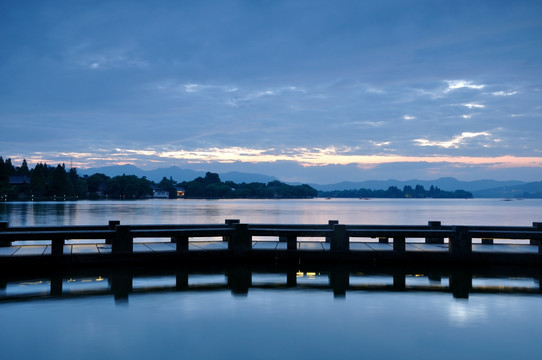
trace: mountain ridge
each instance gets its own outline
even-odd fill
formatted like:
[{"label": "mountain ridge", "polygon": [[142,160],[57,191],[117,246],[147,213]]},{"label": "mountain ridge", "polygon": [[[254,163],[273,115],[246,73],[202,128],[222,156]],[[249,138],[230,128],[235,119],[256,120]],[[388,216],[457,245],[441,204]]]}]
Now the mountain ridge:
[{"label": "mountain ridge", "polygon": [[[144,170],[132,165],[117,165],[115,166],[108,166],[96,168],[78,169],[79,175],[91,175],[97,173],[102,173],[111,177],[125,175],[135,175],[139,177],[145,176],[148,179],[155,182],[160,182],[164,177],[168,179],[171,178],[178,182],[193,180],[198,177],[204,177],[207,171],[198,171],[189,169],[185,169],[173,166],[151,170]],[[248,182],[263,182],[265,183],[280,179],[275,177],[261,174],[231,171],[219,174],[222,181],[232,181],[237,183]]]},{"label": "mountain ridge", "polygon": [[[489,179],[485,179],[469,181],[462,181],[452,177],[443,177],[432,180],[421,180],[417,179],[401,180],[392,179],[384,180],[367,180],[358,182],[346,181],[330,184],[319,184],[309,183],[315,190],[324,191],[361,189],[386,190],[391,186],[395,186],[401,189],[405,186],[413,186],[420,185],[427,189],[434,186],[446,191],[465,190],[473,193],[474,197],[480,198],[499,197],[542,197],[542,182],[527,182],[516,180],[510,180],[506,181]],[[91,175],[97,173],[102,173],[108,176],[134,175],[158,182],[164,178],[173,178],[176,182],[190,181],[196,178],[205,176],[206,171],[199,171],[181,168],[174,166],[149,170],[144,170],[132,165],[118,165],[77,170],[80,175]],[[262,174],[233,171],[218,174],[223,181],[231,181],[239,183],[261,182],[265,183],[280,179],[276,177]],[[285,182],[294,185],[301,183]]]}]

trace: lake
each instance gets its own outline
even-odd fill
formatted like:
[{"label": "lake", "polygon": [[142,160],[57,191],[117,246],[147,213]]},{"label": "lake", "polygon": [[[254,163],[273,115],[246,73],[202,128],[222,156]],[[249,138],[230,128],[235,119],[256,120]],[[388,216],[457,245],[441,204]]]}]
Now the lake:
[{"label": "lake", "polygon": [[[0,341],[3,359],[180,359],[411,359],[540,358],[537,335],[542,323],[540,272],[506,271],[469,275],[473,287],[467,296],[458,296],[447,289],[455,273],[440,269],[414,273],[393,269],[346,271],[349,288],[343,293],[337,290],[337,274],[344,276],[344,270],[294,269],[296,286],[288,286],[288,274],[278,269],[240,269],[188,270],[186,269],[140,269],[121,272],[110,270],[53,274],[39,278],[15,278],[13,274],[4,274],[0,287]],[[10,226],[55,225],[104,225],[110,220],[120,220],[122,224],[223,223],[225,219],[238,219],[247,223],[326,223],[330,219],[345,224],[425,224],[429,221],[440,221],[446,225],[527,225],[542,221],[542,200],[462,199],[329,199],[306,200],[170,200],[21,203],[0,203],[0,221],[9,221]]]}]

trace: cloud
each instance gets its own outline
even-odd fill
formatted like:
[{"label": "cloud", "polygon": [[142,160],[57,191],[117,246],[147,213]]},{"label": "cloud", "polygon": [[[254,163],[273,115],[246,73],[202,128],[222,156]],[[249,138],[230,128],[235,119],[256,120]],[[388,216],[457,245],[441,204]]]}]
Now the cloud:
[{"label": "cloud", "polygon": [[389,145],[392,143],[389,141],[381,142],[369,141],[373,146],[380,147]]},{"label": "cloud", "polygon": [[476,133],[470,132],[464,132],[454,137],[450,140],[444,141],[432,141],[425,139],[416,139],[412,140],[418,145],[423,147],[428,146],[440,147],[448,149],[449,148],[459,148],[463,145],[465,145],[468,139],[470,139],[482,136],[486,137],[490,137],[492,135],[488,132],[480,132]]},{"label": "cloud", "polygon": [[448,87],[443,91],[446,93],[456,90],[465,88],[468,89],[482,89],[487,85],[481,84],[475,84],[471,81],[463,80],[447,80]]},{"label": "cloud", "polygon": [[172,95],[193,94],[209,92],[233,93],[239,90],[235,86],[227,85],[214,84],[210,83],[180,82],[173,80],[164,80],[162,81],[156,82],[149,85],[146,88],[157,91],[170,93]]},{"label": "cloud", "polygon": [[[25,157],[43,162],[54,163],[59,161],[68,162],[73,158],[75,166],[81,167],[110,165],[151,161],[167,163],[171,160],[177,160],[187,162],[210,163],[214,162],[223,163],[271,163],[283,161],[290,161],[298,163],[304,166],[315,166],[361,164],[380,164],[426,162],[431,163],[452,163],[470,165],[478,165],[483,164],[504,167],[524,166],[531,167],[542,167],[542,157],[497,156],[493,157],[459,156],[409,156],[393,154],[363,155],[359,147],[339,147],[330,146],[322,148],[309,148],[305,147],[278,149],[274,148],[269,149],[241,147],[216,147],[192,149],[162,149],[158,148],[136,149],[117,148],[112,150],[100,149],[93,152],[49,153],[38,153]],[[419,142],[421,146],[457,147],[466,139],[482,136],[491,136],[488,132],[473,133],[465,132],[451,140],[446,142],[432,142],[422,139],[414,140]],[[375,146],[389,146],[389,142],[371,142]],[[15,160],[22,160],[22,156],[10,156]]]},{"label": "cloud", "polygon": [[417,118],[415,116],[405,115],[403,117],[404,120],[413,120]]},{"label": "cloud", "polygon": [[466,103],[461,105],[464,106],[470,109],[476,108],[481,109],[481,108],[485,108],[485,105],[474,103]]},{"label": "cloud", "polygon": [[496,92],[492,92],[491,94],[495,96],[512,96],[518,94],[518,91],[511,91],[507,92],[503,91],[500,91]]},{"label": "cloud", "polygon": [[129,68],[147,68],[149,65],[148,61],[142,59],[129,51],[130,50],[123,49],[92,50],[89,45],[83,44],[70,49],[67,54],[68,60],[73,63],[82,68],[92,70],[103,70]]},{"label": "cloud", "polygon": [[271,97],[283,95],[285,93],[292,93],[296,92],[301,93],[305,93],[306,91],[295,86],[281,86],[283,87],[278,87],[261,90],[253,90],[245,91],[247,90],[235,91],[241,95],[236,98],[232,98],[228,100],[228,104],[232,106],[237,106],[239,103],[255,101],[255,100],[266,97]]}]

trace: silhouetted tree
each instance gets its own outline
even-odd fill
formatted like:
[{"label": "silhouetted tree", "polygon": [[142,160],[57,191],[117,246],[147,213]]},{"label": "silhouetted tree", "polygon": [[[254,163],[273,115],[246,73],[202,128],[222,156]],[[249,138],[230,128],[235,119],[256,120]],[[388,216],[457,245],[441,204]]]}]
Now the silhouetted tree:
[{"label": "silhouetted tree", "polygon": [[67,195],[68,182],[64,164],[60,165],[60,163],[55,169],[53,173],[52,181],[51,186],[52,195],[61,196]]},{"label": "silhouetted tree", "polygon": [[42,164],[43,163],[38,163],[31,172],[31,178],[30,185],[32,192],[33,196],[40,197],[45,196],[47,191],[46,184],[46,170],[45,172],[46,165]]},{"label": "silhouetted tree", "polygon": [[172,199],[177,197],[176,187],[176,183],[172,178],[168,179],[164,176],[163,178],[158,185],[161,189],[168,191],[168,196],[171,200]]}]

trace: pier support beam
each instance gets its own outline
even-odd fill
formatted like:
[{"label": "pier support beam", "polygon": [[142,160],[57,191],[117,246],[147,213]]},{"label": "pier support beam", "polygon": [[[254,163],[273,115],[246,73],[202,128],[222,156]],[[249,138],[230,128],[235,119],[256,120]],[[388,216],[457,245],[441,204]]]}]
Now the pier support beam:
[{"label": "pier support beam", "polygon": [[177,236],[171,239],[176,243],[176,249],[177,253],[185,254],[189,252],[189,237],[187,236]]},{"label": "pier support beam", "polygon": [[118,273],[120,274],[115,274],[111,276],[110,281],[110,285],[111,291],[114,295],[115,303],[120,304],[128,302],[129,293],[133,290],[133,278],[130,274],[122,273]]},{"label": "pier support beam", "polygon": [[406,249],[406,241],[404,236],[397,236],[393,238],[393,250],[395,251],[404,252]]},{"label": "pier support beam", "polygon": [[295,268],[289,268],[286,273],[287,279],[287,287],[296,287],[297,285],[297,272]]},{"label": "pier support beam", "polygon": [[331,241],[330,246],[330,250],[334,252],[349,252],[349,238],[346,229],[346,225],[335,224],[333,227],[333,232]]},{"label": "pier support beam", "polygon": [[[542,254],[542,241],[540,240],[535,240],[531,239],[530,242],[531,245],[538,245],[538,250],[539,254]],[[542,231],[542,222],[533,222],[533,227],[538,231]]]},{"label": "pier support beam", "polygon": [[[7,222],[0,222],[0,231],[5,231],[8,229],[9,223]],[[3,241],[0,241],[0,247],[7,247],[11,246],[12,242],[7,240]]]},{"label": "pier support beam", "polygon": [[235,266],[227,272],[228,281],[228,285],[233,295],[241,295],[245,296],[248,295],[249,288],[252,286],[252,273],[249,268],[242,266]]},{"label": "pier support beam", "polygon": [[63,278],[60,276],[55,276],[51,278],[50,288],[50,292],[51,296],[60,296],[62,295],[63,287]]},{"label": "pier support beam", "polygon": [[133,253],[133,238],[130,232],[130,226],[126,225],[116,225],[116,235],[112,242],[112,253]]},{"label": "pier support beam", "polygon": [[52,239],[51,251],[51,255],[56,256],[62,256],[63,254],[65,239],[54,239],[53,241]]},{"label": "pier support beam", "polygon": [[179,270],[176,275],[176,290],[183,290],[188,288],[189,284],[189,275],[188,271],[184,270]]},{"label": "pier support beam", "polygon": [[333,268],[329,274],[329,283],[333,290],[334,298],[344,298],[346,295],[346,291],[349,287],[349,273],[346,269],[340,268]]},{"label": "pier support beam", "polygon": [[467,260],[472,254],[472,238],[469,233],[467,226],[452,226],[453,235],[450,239],[449,246],[449,250],[453,257],[459,260]]},{"label": "pier support beam", "polygon": [[460,298],[467,299],[472,288],[472,275],[470,271],[463,269],[456,269],[450,273],[449,282],[449,286],[454,298]]},{"label": "pier support beam", "polygon": [[243,256],[247,254],[251,250],[252,244],[252,237],[248,230],[248,224],[233,224],[234,228],[234,232],[229,241],[228,246],[229,250],[233,252],[234,256]]},{"label": "pier support beam", "polygon": [[406,276],[405,272],[397,270],[398,271],[394,271],[393,276],[393,289],[397,291],[405,291],[406,287]]},{"label": "pier support beam", "polygon": [[297,250],[297,237],[294,235],[288,235],[287,237],[286,235],[287,246],[287,250]]}]

